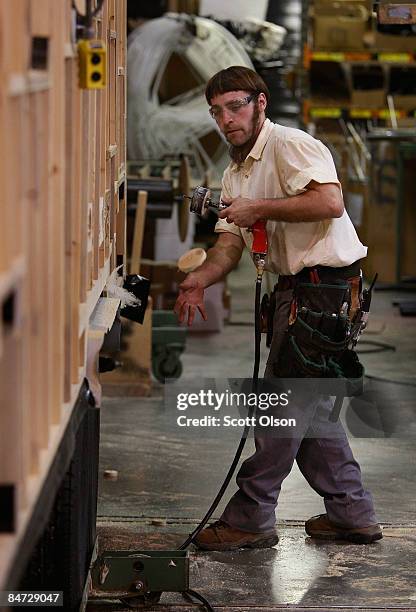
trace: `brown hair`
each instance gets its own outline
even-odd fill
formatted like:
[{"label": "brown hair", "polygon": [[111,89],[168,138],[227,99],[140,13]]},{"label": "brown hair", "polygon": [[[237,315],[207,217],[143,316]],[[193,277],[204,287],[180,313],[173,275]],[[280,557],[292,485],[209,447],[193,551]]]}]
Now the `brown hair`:
[{"label": "brown hair", "polygon": [[255,71],[243,66],[232,66],[216,73],[209,81],[206,86],[205,95],[209,105],[213,97],[228,92],[242,90],[252,93],[264,93],[268,103],[270,96],[269,89],[263,80]]}]

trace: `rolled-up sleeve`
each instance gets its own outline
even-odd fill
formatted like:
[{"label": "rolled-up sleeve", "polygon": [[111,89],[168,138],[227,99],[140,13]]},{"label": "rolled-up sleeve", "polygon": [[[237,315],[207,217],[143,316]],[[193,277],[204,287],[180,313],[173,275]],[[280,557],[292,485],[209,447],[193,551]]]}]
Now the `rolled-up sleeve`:
[{"label": "rolled-up sleeve", "polygon": [[311,137],[305,138],[297,138],[285,141],[281,150],[278,162],[280,167],[285,188],[289,196],[296,195],[304,191],[306,187],[311,181],[315,181],[319,183],[335,183],[340,185],[332,156],[328,148],[321,142]]},{"label": "rolled-up sleeve", "polygon": [[[233,223],[229,223],[224,219],[218,219],[214,230],[216,233],[220,233],[227,232],[232,233],[242,238],[241,229]],[[233,195],[231,190],[231,186],[227,168],[227,170],[224,173],[222,181],[221,200],[227,200],[232,199]]]}]

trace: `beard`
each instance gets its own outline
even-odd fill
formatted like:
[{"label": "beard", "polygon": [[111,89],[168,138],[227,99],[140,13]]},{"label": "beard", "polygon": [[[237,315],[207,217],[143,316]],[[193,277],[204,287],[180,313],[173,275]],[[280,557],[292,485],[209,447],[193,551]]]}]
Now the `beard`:
[{"label": "beard", "polygon": [[257,139],[260,129],[259,121],[260,117],[260,113],[257,101],[254,105],[253,114],[251,122],[251,132],[248,140],[244,144],[237,146],[233,145],[229,145],[229,154],[232,160],[240,167],[244,161],[254,145]]}]

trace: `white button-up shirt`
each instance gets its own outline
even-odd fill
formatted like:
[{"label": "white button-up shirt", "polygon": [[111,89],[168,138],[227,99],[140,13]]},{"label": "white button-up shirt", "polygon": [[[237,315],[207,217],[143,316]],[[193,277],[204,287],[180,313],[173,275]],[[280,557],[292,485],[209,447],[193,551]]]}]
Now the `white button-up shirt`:
[{"label": "white button-up shirt", "polygon": [[[231,162],[223,174],[221,198],[227,200],[238,197],[254,199],[264,199],[287,198],[304,192],[307,185],[313,180],[319,183],[334,183],[340,185],[332,157],[327,147],[320,141],[315,139],[304,131],[275,124],[267,118],[252,149],[241,166]],[[277,274],[295,274],[304,268],[319,265],[338,267],[346,266],[366,256],[367,248],[363,246],[346,211],[344,211],[342,217],[311,222],[292,223],[272,220],[267,220],[267,230],[269,246],[266,269]],[[229,223],[224,219],[219,219],[215,228],[216,232],[230,232],[242,237],[247,247],[251,250],[253,235],[245,229]]]}]

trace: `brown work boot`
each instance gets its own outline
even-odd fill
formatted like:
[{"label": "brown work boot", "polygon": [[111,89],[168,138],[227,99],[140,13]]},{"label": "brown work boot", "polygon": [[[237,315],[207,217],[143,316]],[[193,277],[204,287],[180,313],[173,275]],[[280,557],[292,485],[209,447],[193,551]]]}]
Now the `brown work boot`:
[{"label": "brown work boot", "polygon": [[275,529],[265,532],[257,533],[242,531],[236,528],[233,528],[220,520],[213,523],[202,531],[195,539],[194,542],[197,547],[204,550],[213,550],[218,551],[233,550],[241,548],[250,548],[254,549],[271,547],[278,543],[279,539]]},{"label": "brown work boot", "polygon": [[328,540],[336,540],[341,539],[358,544],[367,544],[380,539],[383,537],[381,528],[379,524],[373,524],[366,527],[358,528],[344,527],[330,522],[326,514],[322,514],[311,518],[305,523],[305,529],[307,534],[314,538]]}]

